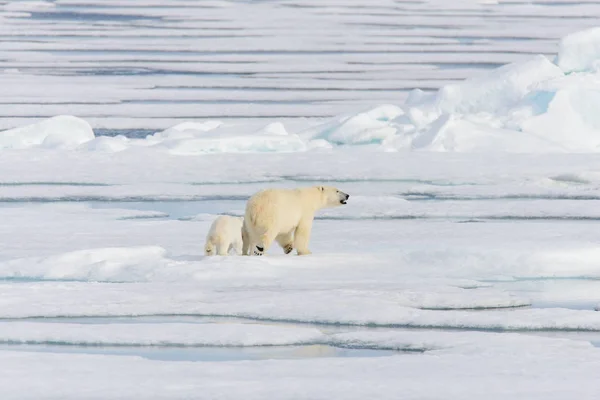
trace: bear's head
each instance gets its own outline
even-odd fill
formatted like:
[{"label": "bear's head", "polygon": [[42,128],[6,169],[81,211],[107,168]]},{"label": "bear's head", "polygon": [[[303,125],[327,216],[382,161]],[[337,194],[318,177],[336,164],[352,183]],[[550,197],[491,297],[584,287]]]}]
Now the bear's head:
[{"label": "bear's head", "polygon": [[347,194],[334,187],[326,186],[319,186],[316,188],[320,191],[322,200],[323,207],[329,208],[347,204],[347,200],[351,197]]}]

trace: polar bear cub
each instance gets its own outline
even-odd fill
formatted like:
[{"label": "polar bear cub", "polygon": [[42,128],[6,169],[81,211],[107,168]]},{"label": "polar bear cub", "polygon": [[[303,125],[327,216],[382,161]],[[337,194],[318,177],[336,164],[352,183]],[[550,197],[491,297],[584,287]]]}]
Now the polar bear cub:
[{"label": "polar bear cub", "polygon": [[238,255],[242,255],[242,235],[243,217],[236,217],[223,215],[216,218],[213,222],[206,237],[205,250],[205,255],[210,256],[217,254],[217,255],[226,256],[233,247]]},{"label": "polar bear cub", "polygon": [[274,240],[284,249],[284,253],[288,254],[295,248],[300,255],[312,254],[308,248],[314,215],[319,209],[334,207],[345,204],[350,196],[334,187],[322,186],[316,186],[293,189],[267,189],[254,194],[248,201],[246,207],[242,234],[243,238],[243,255],[255,254],[259,256],[268,250]]}]

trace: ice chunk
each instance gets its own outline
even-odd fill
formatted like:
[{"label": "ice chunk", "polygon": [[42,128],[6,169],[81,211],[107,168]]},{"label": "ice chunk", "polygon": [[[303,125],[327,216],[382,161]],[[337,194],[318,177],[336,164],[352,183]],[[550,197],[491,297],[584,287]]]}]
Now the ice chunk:
[{"label": "ice chunk", "polygon": [[227,125],[217,121],[207,121],[203,123],[183,123],[147,138],[150,143],[159,148],[167,148],[170,154],[185,155],[194,155],[210,153],[236,153],[259,152],[293,152],[306,150],[306,144],[296,135],[289,135],[282,123],[272,123],[258,129],[250,130],[249,127],[236,125]]},{"label": "ice chunk", "polygon": [[268,125],[263,128],[256,133],[260,134],[273,135],[278,135],[283,136],[288,135],[288,133],[285,128],[283,124],[279,122],[275,122]]},{"label": "ice chunk", "polygon": [[378,143],[395,135],[396,133],[396,128],[392,126],[386,121],[382,121],[367,113],[362,113],[355,115],[341,118],[338,123],[330,127],[325,125],[323,130],[313,138],[318,139],[324,139],[332,143],[342,145],[352,145],[361,144]]},{"label": "ice chunk", "polygon": [[148,274],[153,275],[162,267],[166,265],[165,255],[167,251],[162,248],[154,246],[144,246],[131,248],[110,248],[81,250],[43,258],[31,258],[11,261],[0,265],[3,276],[18,277],[23,276],[48,279],[104,280],[108,279],[126,281],[143,279]]},{"label": "ice chunk", "polygon": [[185,122],[178,124],[163,131],[159,132],[148,138],[149,140],[156,139],[177,139],[197,137],[203,133],[208,132],[217,128],[222,125],[222,121],[209,120],[204,122]]},{"label": "ice chunk", "polygon": [[[442,87],[435,96],[428,96],[418,91],[412,94],[405,105],[406,115],[403,121],[397,120],[398,134],[385,142],[385,149],[424,149],[438,151],[487,151],[532,152],[564,151],[559,144],[525,134],[518,134],[519,124],[511,119],[518,117],[520,121],[534,114],[535,99],[529,102],[523,102],[537,86],[550,80],[563,77],[563,71],[543,56],[537,56],[527,61],[507,65],[491,71],[484,75]],[[517,112],[513,110],[520,106],[523,111]]]},{"label": "ice chunk", "polygon": [[523,131],[532,133],[561,144],[564,148],[575,152],[580,151],[587,152],[600,150],[600,107],[600,91],[575,88],[559,90],[549,95],[549,101],[547,111],[524,120],[520,124]]},{"label": "ice chunk", "polygon": [[[443,115],[429,129],[417,136],[411,143],[413,149],[448,152],[500,152],[523,153],[539,153],[566,152],[565,147],[546,139],[542,135],[536,136],[529,133],[496,128],[459,119],[449,115]],[[400,142],[399,148],[405,143]]]},{"label": "ice chunk", "polygon": [[117,135],[119,136],[111,137],[101,136],[96,138],[81,145],[80,148],[85,150],[112,153],[120,152],[129,148],[129,144],[130,140],[122,135]]},{"label": "ice chunk", "polygon": [[438,93],[434,104],[442,112],[451,114],[455,113],[466,114],[471,113],[488,112],[497,114],[509,109],[522,99],[531,89],[534,85],[544,81],[562,76],[564,72],[544,56],[539,55],[523,62],[509,64],[491,71],[483,76],[468,79],[463,82],[444,86]]},{"label": "ice chunk", "polygon": [[394,105],[386,104],[374,108],[370,110],[365,113],[371,118],[380,121],[390,121],[404,114],[404,112],[401,108]]},{"label": "ice chunk", "polygon": [[407,98],[406,99],[404,104],[410,106],[414,106],[427,101],[431,101],[433,99],[433,95],[424,91],[420,89],[413,89],[409,94]]},{"label": "ice chunk", "polygon": [[37,123],[0,132],[0,149],[24,149],[32,147],[37,147],[69,149],[76,147],[95,138],[94,133],[90,125],[85,120],[72,116],[62,115],[47,119]]},{"label": "ice chunk", "polygon": [[168,147],[170,153],[180,155],[194,155],[210,153],[236,153],[259,152],[290,152],[305,151],[306,147],[303,141],[296,135],[283,136],[279,135],[263,135],[259,136],[247,135],[248,136],[220,137],[185,139],[174,142],[164,143],[164,146]]},{"label": "ice chunk", "polygon": [[573,33],[562,38],[559,45],[559,52],[557,58],[557,64],[566,73],[581,71],[597,70],[600,65],[600,28],[596,27]]},{"label": "ice chunk", "polygon": [[312,140],[307,143],[307,150],[329,150],[333,148],[333,146],[327,140],[321,139],[314,139],[316,140]]}]

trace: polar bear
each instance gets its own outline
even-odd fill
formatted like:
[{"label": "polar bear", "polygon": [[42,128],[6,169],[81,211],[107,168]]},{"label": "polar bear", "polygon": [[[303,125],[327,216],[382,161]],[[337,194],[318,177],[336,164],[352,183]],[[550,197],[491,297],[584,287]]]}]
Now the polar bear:
[{"label": "polar bear", "polygon": [[315,213],[318,209],[334,207],[345,204],[350,196],[333,187],[323,186],[315,186],[293,189],[267,189],[254,194],[247,202],[242,233],[243,239],[243,247],[242,251],[244,255],[254,254],[259,256],[268,250],[274,239],[284,249],[284,253],[288,254],[295,248],[299,255],[306,255],[311,253],[308,247],[312,225]]},{"label": "polar bear", "polygon": [[205,255],[209,256],[217,254],[225,257],[233,247],[238,255],[242,255],[242,235],[243,217],[236,217],[223,215],[216,218],[213,222],[206,237],[205,250]]}]

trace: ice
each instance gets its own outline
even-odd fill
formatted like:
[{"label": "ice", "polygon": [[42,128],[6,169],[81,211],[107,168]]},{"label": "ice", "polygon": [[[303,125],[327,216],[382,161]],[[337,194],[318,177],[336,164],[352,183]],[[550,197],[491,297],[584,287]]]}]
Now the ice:
[{"label": "ice", "polygon": [[[482,353],[493,352],[516,341],[525,343],[529,342],[532,349],[541,347],[540,341],[514,334],[499,335],[494,333],[411,330],[392,330],[388,329],[368,330],[361,328],[348,328],[341,333],[334,329],[329,331],[324,327],[317,328],[288,324],[263,324],[255,322],[244,323],[229,321],[213,322],[200,320],[194,323],[173,322],[160,324],[132,319],[125,323],[114,320],[105,321],[93,320],[76,323],[50,319],[49,322],[26,322],[16,321],[0,323],[4,326],[0,338],[0,343],[5,343],[29,345],[40,344],[68,346],[93,346],[146,347],[252,347],[314,345],[326,345],[344,348],[364,348],[384,350],[430,352],[454,352],[458,348],[474,353]],[[559,340],[545,340],[549,344],[560,344],[565,353],[572,349],[586,348],[590,346],[577,341]]]},{"label": "ice", "polygon": [[[412,150],[450,152],[480,152],[484,153],[501,152],[524,153],[549,153],[566,152],[565,147],[558,143],[548,140],[541,135],[537,136],[523,132],[517,132],[512,130],[487,126],[483,124],[466,121],[456,117],[447,115],[440,118],[423,133],[410,143]],[[404,148],[406,142],[405,138],[396,138],[386,143],[387,146]]]},{"label": "ice", "polygon": [[64,115],[54,117],[35,124],[0,132],[0,150],[7,149],[25,149],[37,146],[46,148],[63,149],[74,148],[81,144],[94,139],[94,133],[90,125],[85,121],[79,118],[71,116]]},{"label": "ice", "polygon": [[165,324],[143,323],[78,324],[74,323],[0,322],[3,332],[0,336],[0,343],[18,343],[22,344],[45,343],[57,343],[66,345],[111,346],[185,346],[193,347],[208,346],[222,347],[227,346],[274,346],[308,344],[324,342],[322,333],[317,328],[286,327],[254,324],[230,323],[175,323]]},{"label": "ice", "polygon": [[600,129],[600,120],[597,116],[597,111],[594,106],[600,98],[600,92],[593,89],[576,88],[570,89],[560,89],[553,92],[545,92],[546,96],[550,98],[546,112],[532,117],[522,123],[522,128],[541,137],[545,137],[553,142],[562,144],[567,151],[585,151],[596,152],[600,147],[600,142],[597,137]]},{"label": "ice", "polygon": [[562,38],[559,45],[559,50],[557,58],[557,65],[566,73],[589,71],[597,71],[598,63],[600,59],[600,28],[591,28],[589,29],[573,33]]},{"label": "ice", "polygon": [[[152,147],[154,151],[161,150],[174,155],[198,155],[214,153],[276,152],[289,152],[306,151],[307,145],[296,135],[289,134],[282,123],[272,123],[257,129],[256,127],[224,124],[220,121],[209,120],[202,122],[185,122],[174,126],[166,130],[148,136],[144,139],[129,139],[121,135],[114,137],[98,137],[93,141],[86,143],[78,149],[82,150],[112,152],[118,152],[134,148],[145,148]],[[324,147],[318,143],[311,147]]]},{"label": "ice", "polygon": [[568,219],[595,219],[600,218],[600,213],[596,213],[595,208],[596,201],[576,200],[578,201],[558,200],[550,203],[537,199],[505,199],[501,201],[487,200],[481,201],[474,199],[468,202],[447,200],[442,203],[430,202],[416,202],[394,197],[369,197],[357,196],[354,200],[355,204],[352,210],[341,208],[330,210],[325,210],[317,214],[316,218],[349,219],[373,219],[388,218],[392,219],[429,218],[458,218],[467,219],[471,218],[490,219]]},{"label": "ice", "polygon": [[[55,397],[77,398],[93,396],[104,397],[137,397],[170,398],[202,395],[207,397],[259,399],[276,392],[280,398],[308,397],[317,399],[336,398],[360,399],[372,396],[383,399],[395,399],[400,391],[406,399],[451,397],[452,398],[488,398],[498,400],[508,397],[558,399],[573,394],[574,387],[581,398],[592,399],[599,389],[594,373],[598,369],[597,350],[588,344],[560,339],[527,337],[520,335],[474,335],[456,339],[456,346],[421,356],[406,355],[361,359],[320,358],[309,360],[270,360],[246,362],[220,362],[215,363],[161,362],[136,357],[75,354],[51,354],[40,352],[3,351],[1,359],[5,366],[0,387],[4,399],[46,397],[49,389]],[[396,344],[403,341],[400,335],[399,339],[371,336],[370,340],[387,341]],[[68,385],[49,385],[58,381],[69,381]],[[431,376],[436,376],[436,385],[431,384]],[[441,335],[439,339],[431,338],[435,342],[446,340]],[[22,393],[23,384],[28,386],[27,393]],[[420,338],[414,337],[417,344]]]},{"label": "ice", "polygon": [[128,149],[129,147],[130,140],[123,136],[119,135],[115,137],[103,137],[101,136],[89,141],[82,144],[78,149],[83,149],[96,152],[115,153]]},{"label": "ice", "polygon": [[384,105],[356,115],[342,117],[338,120],[329,122],[321,126],[310,129],[300,134],[315,139],[324,139],[333,144],[362,144],[377,143],[394,136],[397,130],[387,122],[403,114],[403,111],[398,107],[390,105]]},{"label": "ice", "polygon": [[[210,153],[269,152],[287,152],[304,151],[306,147],[303,141],[296,135],[289,135],[282,124],[270,124],[255,132],[243,132],[244,128],[225,127],[215,124],[207,126],[205,122],[200,129],[189,129],[179,130],[175,138],[171,132],[162,135],[168,139],[153,145],[166,146],[170,154],[189,155]],[[155,137],[146,138],[152,143]]]},{"label": "ice", "polygon": [[55,4],[49,1],[21,1],[17,2],[11,1],[13,2],[8,2],[1,7],[5,10],[14,11],[29,11],[44,10],[49,9],[55,7]]},{"label": "ice", "polygon": [[[138,248],[111,248],[82,250],[47,258],[36,260],[29,259],[14,263],[8,263],[5,267],[5,277],[17,278],[22,276],[29,277],[40,277],[44,279],[68,279],[101,281],[111,278],[118,281],[128,280],[144,280],[147,275],[152,273],[165,263],[162,259],[167,251],[161,247],[140,247]],[[23,264],[28,264],[28,268],[23,268]]]},{"label": "ice", "polygon": [[370,8],[358,3],[347,5],[331,1],[281,5],[277,3],[221,2],[198,4],[188,1],[165,7],[156,2],[135,1],[127,8],[120,7],[118,2],[46,2],[12,1],[2,6],[15,11],[3,11],[1,33],[12,39],[3,42],[0,49],[4,69],[13,72],[0,74],[3,107],[0,116],[0,127],[10,128],[63,113],[65,109],[91,123],[94,128],[141,127],[161,130],[193,118],[205,119],[260,118],[270,121],[282,117],[298,119],[357,113],[378,104],[399,104],[415,86],[431,91],[476,75],[492,67],[526,60],[533,54],[554,54],[560,38],[574,31],[595,26],[594,18],[581,18],[597,13],[597,3],[583,2],[564,4],[552,2],[485,4],[469,1],[449,6],[437,1],[420,5],[403,1],[400,8],[385,0],[377,0]]},{"label": "ice", "polygon": [[[134,139],[118,136],[111,138],[93,138],[91,130],[83,136],[76,127],[71,131],[63,126],[64,138],[41,132],[53,119],[25,128],[36,139],[32,144],[52,148],[74,148],[81,144],[76,150],[114,153],[129,150],[152,153],[162,151],[175,155],[196,155],[222,153],[273,152],[291,153],[312,150],[328,150],[340,146],[369,145],[381,152],[414,151],[489,153],[493,152],[544,153],[597,152],[600,144],[597,139],[600,125],[596,111],[598,79],[594,71],[586,67],[578,75],[565,75],[564,63],[573,58],[568,51],[576,53],[580,42],[593,47],[593,31],[581,31],[563,39],[556,65],[543,55],[538,55],[491,70],[460,82],[443,85],[435,94],[413,91],[404,104],[387,104],[371,107],[318,122],[293,123],[291,129],[278,119],[264,123],[210,119],[187,120],[142,139]],[[142,116],[163,104],[131,105],[128,110],[139,109]],[[29,143],[5,139],[4,148],[23,148]],[[179,105],[179,117],[189,113],[193,106]],[[60,104],[46,106],[46,111],[60,110]],[[120,104],[110,103],[102,109],[121,108]],[[5,137],[14,137],[16,131],[10,130],[3,133]],[[286,102],[274,105],[262,104],[268,107],[287,107]],[[23,112],[23,107],[14,110],[13,116]],[[236,116],[235,108],[231,108],[231,116]],[[98,117],[88,113],[90,118]]]},{"label": "ice", "polygon": [[[514,310],[509,312],[489,311],[485,309],[520,307],[542,300],[551,301],[547,291],[537,293],[508,285],[517,278],[595,277],[597,252],[593,243],[584,244],[595,235],[593,226],[562,224],[560,235],[548,228],[551,224],[518,226],[513,224],[450,224],[445,221],[424,225],[416,221],[403,224],[399,234],[397,223],[367,222],[333,222],[317,221],[314,228],[315,254],[307,259],[284,255],[276,250],[266,258],[203,258],[200,238],[213,220],[208,218],[189,222],[121,219],[129,213],[117,210],[97,210],[65,205],[48,206],[32,209],[7,208],[2,220],[12,229],[3,234],[4,255],[14,254],[0,266],[1,275],[8,283],[15,279],[23,282],[14,286],[4,284],[1,317],[148,315],[184,314],[219,315],[283,321],[411,326],[417,327],[499,329],[600,329],[599,314],[592,311],[555,308]],[[18,259],[18,254],[42,254],[58,247],[45,239],[68,237],[73,230],[81,233],[70,241],[58,240],[68,253]],[[130,243],[146,247],[88,248],[95,243]],[[562,298],[575,296],[578,288],[568,289],[563,285],[559,293]],[[35,225],[24,224],[18,230],[14,221],[36,221]],[[89,280],[105,282],[96,286],[87,284]],[[148,246],[153,243],[161,244],[161,248]],[[378,248],[375,256],[369,251]]]},{"label": "ice", "polygon": [[490,112],[496,114],[503,113],[524,98],[535,84],[554,78],[561,77],[564,73],[544,56],[537,56],[528,61],[507,65],[494,70],[485,75],[468,79],[458,84],[444,86],[438,93],[433,104],[437,113],[454,114],[475,114],[483,112]]},{"label": "ice", "polygon": [[[435,95],[413,92],[404,105],[383,105],[364,109],[356,114],[345,114],[321,123],[301,126],[290,130],[282,122],[274,121],[260,126],[256,123],[234,123],[211,119],[183,122],[150,136],[145,140],[123,138],[71,139],[69,146],[63,143],[60,147],[74,147],[71,143],[84,143],[78,150],[109,152],[119,152],[130,149],[153,151],[160,150],[176,155],[197,155],[213,153],[274,152],[293,152],[353,145],[379,145],[379,151],[492,152],[535,153],[596,152],[599,144],[596,138],[599,125],[595,111],[597,78],[592,71],[575,76],[566,76],[561,68],[541,54],[530,59],[503,66],[459,83],[444,85]],[[48,139],[44,147],[61,145]],[[74,132],[67,136],[75,138],[79,135]],[[12,143],[11,147],[25,146]]]},{"label": "ice", "polygon": [[213,120],[202,122],[185,122],[174,126],[161,132],[154,134],[151,138],[162,139],[171,139],[192,138],[197,135],[199,135],[203,132],[207,132],[215,129],[222,125],[222,122]]},{"label": "ice", "polygon": [[[460,297],[451,291],[441,294],[432,293],[439,288],[430,286],[421,296],[404,288],[404,295],[399,295],[400,287],[395,290],[291,289],[274,291],[271,285],[261,288],[243,290],[239,284],[221,286],[219,292],[200,283],[208,281],[217,284],[224,281],[200,273],[194,278],[199,284],[158,284],[126,283],[97,285],[75,282],[57,282],[32,283],[27,281],[6,287],[1,299],[4,306],[0,312],[2,318],[33,318],[161,316],[211,316],[232,317],[261,321],[273,321],[333,325],[428,328],[533,331],[600,331],[600,317],[596,311],[559,308],[521,309],[528,301],[480,289],[462,289],[476,293]],[[263,279],[273,275],[273,270],[258,267]]]}]

